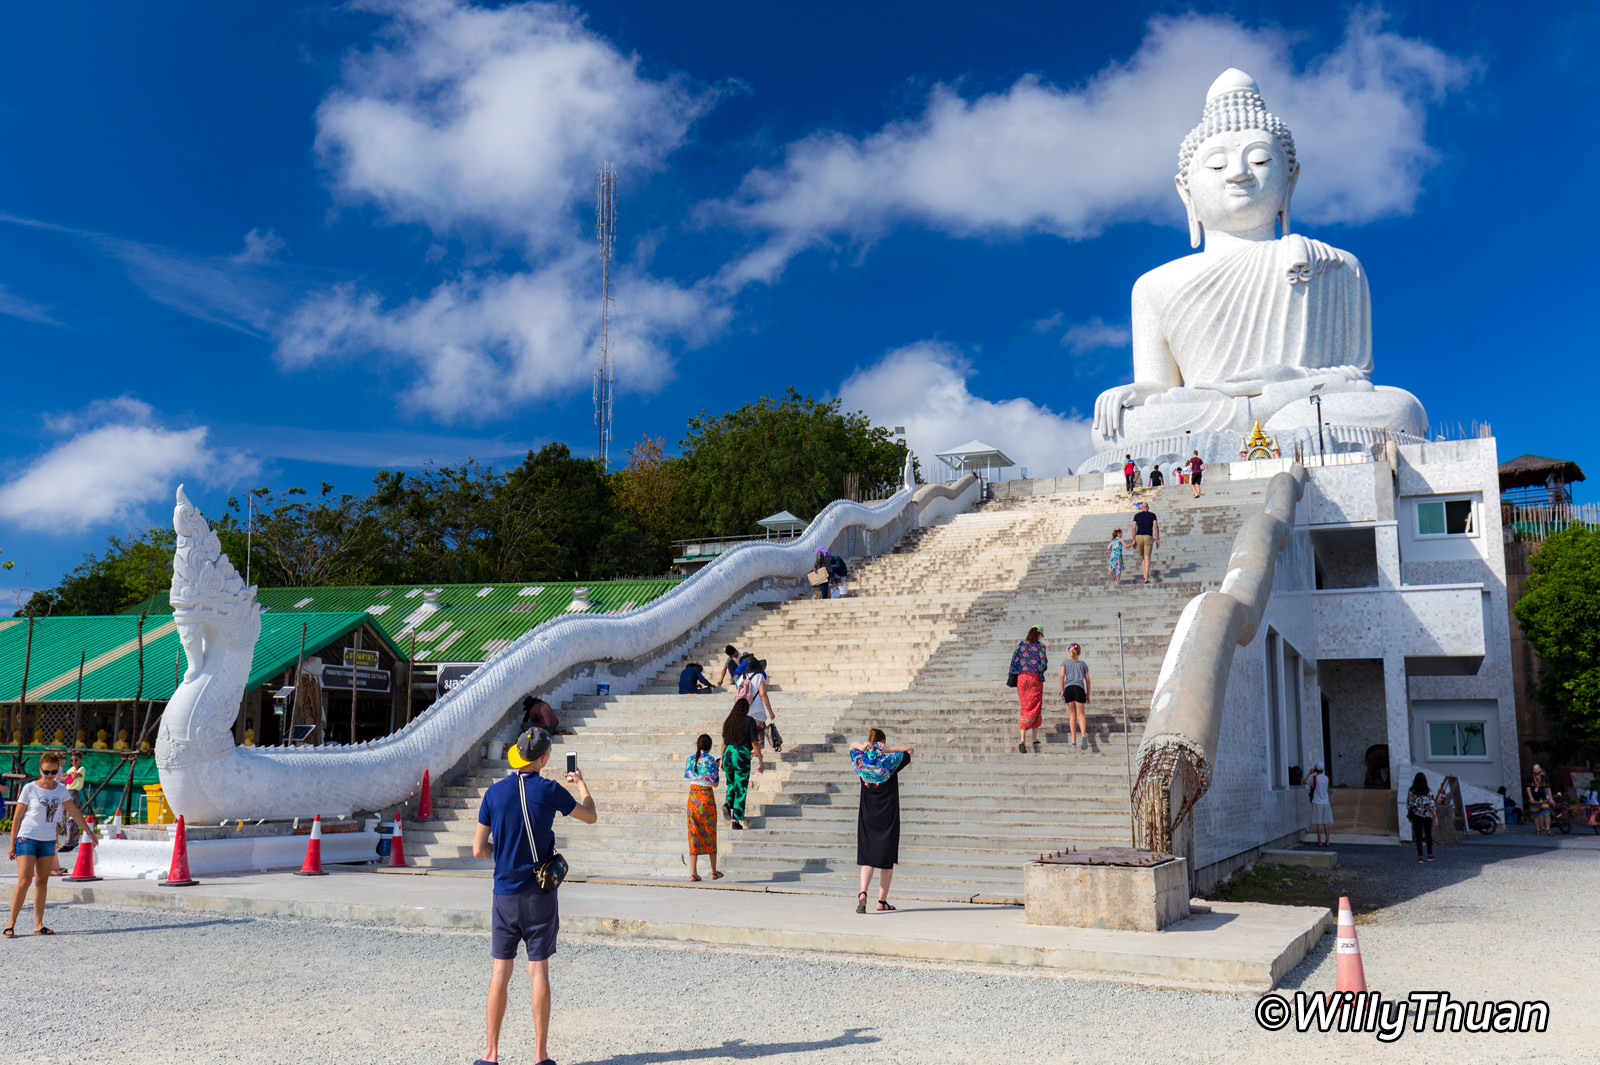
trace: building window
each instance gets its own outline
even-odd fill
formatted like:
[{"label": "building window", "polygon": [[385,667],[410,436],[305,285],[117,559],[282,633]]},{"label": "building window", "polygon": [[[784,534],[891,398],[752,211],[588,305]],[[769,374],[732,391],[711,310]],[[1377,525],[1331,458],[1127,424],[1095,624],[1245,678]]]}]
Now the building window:
[{"label": "building window", "polygon": [[1486,725],[1483,720],[1469,721],[1432,721],[1428,723],[1429,760],[1450,759],[1475,759],[1488,760],[1486,741]]},{"label": "building window", "polygon": [[1474,501],[1470,499],[1425,500],[1416,504],[1417,532],[1418,537],[1475,535],[1475,510]]}]

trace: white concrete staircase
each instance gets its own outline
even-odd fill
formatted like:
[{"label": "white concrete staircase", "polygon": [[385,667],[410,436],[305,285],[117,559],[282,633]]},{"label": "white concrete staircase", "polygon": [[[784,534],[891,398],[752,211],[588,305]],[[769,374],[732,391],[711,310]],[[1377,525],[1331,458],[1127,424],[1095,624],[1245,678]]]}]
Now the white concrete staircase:
[{"label": "white concrete staircase", "polygon": [[[1001,501],[910,535],[893,554],[852,564],[852,599],[795,601],[749,608],[708,636],[692,657],[712,667],[727,642],[768,659],[773,700],[787,745],[752,782],[745,831],[719,824],[721,883],[854,893],[857,786],[846,749],[874,725],[918,751],[901,781],[903,831],[895,894],[942,898],[1015,899],[1021,894],[1022,862],[1044,850],[1129,842],[1127,747],[1136,751],[1151,691],[1177,615],[1193,594],[1218,585],[1241,518],[1261,507],[1264,482],[1221,482],[1194,501],[1185,487],[1146,492],[1163,525],[1151,586],[1141,585],[1133,551],[1120,591],[1105,581],[1105,544],[1114,525],[1131,535],[1131,508],[1125,493],[1099,492]],[[636,695],[573,699],[560,712],[577,733],[556,747],[576,751],[601,809],[600,825],[558,822],[558,843],[577,878],[680,881],[688,874],[683,762],[701,731],[717,738],[732,692],[679,696],[674,665]],[[408,855],[433,868],[485,871],[469,851],[481,792],[509,767],[489,763],[443,790],[435,806],[443,822],[408,827]],[[1041,752],[1017,752],[1017,697],[1003,682],[1014,645],[1034,623],[1044,628],[1051,661]],[[1069,747],[1054,674],[1070,641],[1082,644],[1094,684],[1088,750]],[[1116,613],[1122,610],[1129,732],[1123,730]]]}]

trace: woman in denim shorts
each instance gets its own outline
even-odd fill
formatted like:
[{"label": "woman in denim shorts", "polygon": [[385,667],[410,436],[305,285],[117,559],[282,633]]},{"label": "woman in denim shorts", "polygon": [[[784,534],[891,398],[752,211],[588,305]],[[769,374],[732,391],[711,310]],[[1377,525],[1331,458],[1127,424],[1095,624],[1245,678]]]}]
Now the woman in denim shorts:
[{"label": "woman in denim shorts", "polygon": [[49,876],[55,859],[57,827],[66,817],[76,822],[82,831],[98,841],[98,834],[87,824],[78,808],[74,793],[56,781],[60,773],[60,756],[52,752],[41,755],[39,780],[25,784],[13,808],[8,857],[17,862],[18,880],[12,895],[9,920],[3,934],[7,938],[14,938],[15,926],[31,879],[34,883],[35,934],[50,935],[55,933],[43,924]]}]

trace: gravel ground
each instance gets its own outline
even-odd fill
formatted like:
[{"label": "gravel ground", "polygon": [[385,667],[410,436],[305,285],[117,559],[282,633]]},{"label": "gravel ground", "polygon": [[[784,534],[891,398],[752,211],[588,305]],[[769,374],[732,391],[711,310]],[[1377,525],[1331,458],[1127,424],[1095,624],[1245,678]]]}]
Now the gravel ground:
[{"label": "gravel ground", "polygon": [[[1432,1062],[1600,1060],[1593,973],[1600,962],[1600,867],[1592,853],[1480,848],[1442,847],[1440,861],[1423,867],[1400,848],[1341,848],[1344,876],[1358,878],[1386,902],[1359,924],[1369,986],[1396,997],[1414,990],[1449,990],[1457,999],[1543,999],[1550,1003],[1551,1026],[1545,1035],[1407,1034],[1389,1047],[1366,1034],[1266,1033],[1254,1021],[1258,997],[1106,984],[1005,970],[872,962],[828,956],[625,944],[610,938],[565,938],[551,968],[556,990],[552,1050],[563,1065],[650,1065],[660,1062],[880,1063],[1107,1061],[1209,1062],[1379,1059]],[[488,948],[484,936],[299,920],[175,914],[74,905],[51,909],[55,939],[25,936],[1,945],[11,987],[0,999],[0,1031],[64,1033],[80,1062],[471,1062],[480,1050]],[[533,1062],[526,979],[515,980],[501,1060],[518,1065]],[[1333,988],[1332,937],[1327,937],[1278,992]],[[0,1042],[0,1061],[32,1061],[32,1048],[10,1037]],[[883,920],[916,920],[909,910]]]}]

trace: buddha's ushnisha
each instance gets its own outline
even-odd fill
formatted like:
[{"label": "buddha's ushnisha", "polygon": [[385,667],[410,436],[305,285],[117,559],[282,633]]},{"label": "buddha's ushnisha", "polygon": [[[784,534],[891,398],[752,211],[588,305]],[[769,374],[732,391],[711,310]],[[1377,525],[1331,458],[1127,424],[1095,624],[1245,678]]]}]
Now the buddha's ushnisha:
[{"label": "buddha's ushnisha", "polygon": [[1176,186],[1187,213],[1191,245],[1202,250],[1154,269],[1137,280],[1132,293],[1133,383],[1104,391],[1096,402],[1095,429],[1103,439],[1122,442],[1190,431],[1246,431],[1259,419],[1270,433],[1314,423],[1315,413],[1303,400],[1321,383],[1325,414],[1331,422],[1425,432],[1427,418],[1416,398],[1401,390],[1373,386],[1369,288],[1365,273],[1354,255],[1291,232],[1290,204],[1300,172],[1293,136],[1286,123],[1267,109],[1254,80],[1231,68],[1211,85],[1200,123],[1181,142]]}]

